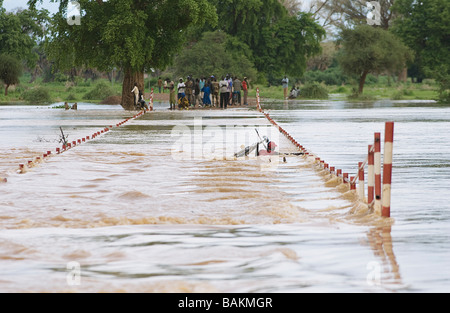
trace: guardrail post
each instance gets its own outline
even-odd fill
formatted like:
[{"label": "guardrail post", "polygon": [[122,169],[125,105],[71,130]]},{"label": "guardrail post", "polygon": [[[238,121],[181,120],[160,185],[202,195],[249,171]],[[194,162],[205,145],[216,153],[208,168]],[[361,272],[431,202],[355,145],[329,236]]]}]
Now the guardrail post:
[{"label": "guardrail post", "polygon": [[382,202],[382,217],[390,217],[390,211],[391,189],[392,168],[393,150],[393,144],[394,126],[394,122],[386,122],[385,127],[385,139],[384,154],[383,175],[383,179]]},{"label": "guardrail post", "polygon": [[374,158],[373,145],[369,145],[368,148],[368,193],[367,198],[368,204],[370,207],[373,203],[374,199],[374,186],[375,182],[374,169]]},{"label": "guardrail post", "polygon": [[374,162],[375,184],[375,199],[374,210],[376,214],[381,215],[381,137],[380,133],[375,133],[374,140]]},{"label": "guardrail post", "polygon": [[365,200],[364,185],[364,171],[363,162],[359,162],[358,165],[358,178],[359,184],[358,189],[358,193],[360,201],[364,201]]},{"label": "guardrail post", "polygon": [[151,88],[150,102],[150,106],[149,110],[152,111],[153,111],[154,95],[154,90],[155,89]]}]

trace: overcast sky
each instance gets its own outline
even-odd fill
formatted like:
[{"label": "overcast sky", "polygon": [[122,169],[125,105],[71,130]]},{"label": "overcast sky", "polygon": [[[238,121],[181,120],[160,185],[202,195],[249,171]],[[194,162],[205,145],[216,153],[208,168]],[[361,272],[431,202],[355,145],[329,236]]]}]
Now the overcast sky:
[{"label": "overcast sky", "polygon": [[[3,5],[7,11],[11,11],[17,8],[21,8],[24,9],[29,8],[27,4],[28,0],[4,0]],[[56,13],[58,10],[59,6],[59,2],[53,3],[50,2],[50,0],[43,0],[42,5],[38,4],[38,8],[44,8],[50,11],[50,13]],[[304,7],[307,7],[308,3],[312,0],[303,0],[302,2],[304,3]]]},{"label": "overcast sky", "polygon": [[[27,4],[28,0],[4,0],[3,3],[3,7],[8,11],[12,11],[18,8],[27,9],[28,5]],[[58,10],[59,6],[59,2],[55,3],[52,3],[48,0],[42,0],[42,5],[40,4],[37,5],[37,8],[42,9],[46,9],[50,11],[50,13],[56,13]]]}]

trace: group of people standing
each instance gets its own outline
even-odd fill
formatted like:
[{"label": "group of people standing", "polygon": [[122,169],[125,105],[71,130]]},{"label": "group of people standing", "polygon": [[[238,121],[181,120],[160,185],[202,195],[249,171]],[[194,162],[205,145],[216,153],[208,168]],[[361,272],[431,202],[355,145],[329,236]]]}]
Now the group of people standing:
[{"label": "group of people standing", "polygon": [[[169,89],[170,95],[170,110],[176,109],[176,104],[181,109],[186,109],[197,106],[202,107],[219,107],[224,110],[230,105],[242,105],[242,96],[241,92],[243,92],[244,105],[248,105],[248,80],[245,76],[242,82],[237,76],[232,79],[230,75],[222,77],[220,81],[214,76],[198,78],[194,79],[192,76],[188,76],[186,80],[180,78],[177,85],[167,77],[163,87]],[[175,99],[175,94],[178,97]]]}]

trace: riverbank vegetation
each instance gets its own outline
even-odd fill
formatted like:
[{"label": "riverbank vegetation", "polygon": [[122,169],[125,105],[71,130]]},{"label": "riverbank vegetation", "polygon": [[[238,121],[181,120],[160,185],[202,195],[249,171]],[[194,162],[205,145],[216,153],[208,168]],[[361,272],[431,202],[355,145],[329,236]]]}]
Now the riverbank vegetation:
[{"label": "riverbank vegetation", "polygon": [[[112,83],[106,78],[89,79],[76,85],[64,81],[44,82],[39,78],[30,84],[30,74],[26,73],[20,77],[21,84],[10,87],[7,97],[0,86],[0,104],[6,104],[21,103],[32,104],[66,102],[80,102],[112,104],[120,104],[122,87],[118,82]],[[424,100],[437,99],[439,94],[437,90],[438,85],[433,79],[425,79],[422,83],[400,82],[389,76],[375,76],[369,75],[364,92],[364,96],[355,96],[356,85],[351,83],[333,84],[326,84],[322,81],[318,82],[314,81],[304,84],[299,82],[296,86],[300,88],[300,94],[297,99],[343,99],[372,101],[389,99],[394,100]],[[250,97],[256,97],[256,87],[260,88],[261,97],[268,99],[283,100],[284,95],[282,86],[253,83],[249,93]],[[308,84],[320,85],[326,91],[326,96],[311,96],[305,93],[305,88]],[[158,92],[156,76],[145,80],[147,91],[146,95],[148,100],[150,88],[154,88],[154,93]]]},{"label": "riverbank vegetation", "polygon": [[281,80],[286,74],[290,79],[289,89],[295,86],[301,90],[298,99],[322,99],[342,97],[352,100],[437,100],[442,103],[450,103],[450,45],[448,39],[450,31],[446,18],[450,13],[450,3],[445,0],[428,0],[426,6],[411,0],[379,0],[381,7],[374,20],[368,18],[373,13],[366,5],[358,6],[359,1],[333,0],[312,0],[309,8],[301,7],[296,0],[207,0],[198,1],[176,0],[186,13],[182,16],[163,3],[156,11],[135,1],[105,2],[79,1],[84,13],[76,26],[65,18],[68,10],[66,2],[62,2],[57,13],[51,14],[46,10],[36,8],[41,1],[31,0],[27,9],[7,11],[0,0],[0,104],[15,102],[36,103],[73,102],[120,103],[125,109],[130,108],[133,100],[130,90],[134,81],[148,94],[151,87],[157,91],[157,78],[170,78],[177,82],[179,77],[221,76],[226,74],[250,78],[250,96],[255,96],[255,87],[260,87],[262,98],[283,99]]}]

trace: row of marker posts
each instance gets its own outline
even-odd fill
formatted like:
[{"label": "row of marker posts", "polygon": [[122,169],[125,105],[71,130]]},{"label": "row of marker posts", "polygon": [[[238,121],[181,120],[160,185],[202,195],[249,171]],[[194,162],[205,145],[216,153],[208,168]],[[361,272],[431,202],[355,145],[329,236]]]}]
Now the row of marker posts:
[{"label": "row of marker posts", "polygon": [[[91,136],[87,136],[83,138],[69,142],[68,142],[60,148],[58,146],[55,151],[56,155],[64,153],[77,146],[94,139],[101,135],[106,133],[113,129],[113,125],[110,126],[96,132],[94,132]],[[48,151],[39,156],[33,159],[35,160],[30,160],[26,163],[19,164],[19,169],[16,171],[21,174],[26,172],[27,169],[34,167],[38,164],[45,160],[54,155],[51,151]],[[149,110],[145,111],[141,111],[132,117],[125,119],[114,126],[119,127],[125,124],[131,120],[138,118],[144,114],[149,111],[153,111],[153,89],[152,87],[149,103]],[[6,178],[0,180],[2,182],[7,182]]]},{"label": "row of marker posts", "polygon": [[[256,91],[257,108],[272,124],[306,156],[314,157],[316,163],[319,167],[328,171],[337,177],[341,177],[344,183],[350,184],[350,190],[354,190],[358,189],[358,196],[360,201],[367,202],[368,206],[374,209],[375,214],[385,217],[390,217],[391,187],[393,150],[394,122],[385,122],[385,136],[383,164],[383,175],[381,172],[381,133],[374,133],[374,143],[368,146],[368,154],[366,160],[358,163],[358,175],[349,177],[349,173],[342,173],[342,169],[337,169],[319,158],[309,151],[299,143],[285,130],[280,126],[261,108],[260,101],[260,91],[258,87]],[[367,200],[364,191],[365,181],[364,171],[366,163],[368,176],[367,189]],[[356,189],[356,181],[360,181]]]},{"label": "row of marker posts", "polygon": [[[385,127],[385,137],[383,175],[383,181],[381,181],[381,137],[380,133],[374,133],[374,144],[368,146],[368,155],[366,161],[358,163],[358,175],[350,178],[347,173],[342,173],[342,170],[331,166],[323,160],[308,151],[299,143],[285,130],[280,126],[266,113],[261,109],[259,88],[258,87],[256,92],[257,104],[257,109],[289,140],[301,151],[307,156],[312,156],[322,169],[328,170],[332,174],[342,178],[344,183],[350,183],[350,190],[356,190],[356,180],[359,180],[358,195],[361,201],[367,201],[368,205],[374,208],[375,213],[384,217],[390,217],[391,186],[392,172],[393,142],[394,126],[394,122],[386,122]],[[68,143],[61,148],[56,148],[56,154],[61,154],[83,143],[94,139],[98,136],[109,131],[114,127],[112,126],[104,128],[104,129],[84,138]],[[20,164],[18,172],[23,174],[27,168],[31,167],[52,155],[51,151],[47,151],[42,157],[38,157],[33,161],[28,161],[28,164]],[[367,200],[365,197],[364,190],[364,170],[366,163],[368,166]],[[141,110],[141,112],[117,124],[116,127],[120,127],[132,119],[136,119],[146,112]],[[153,111],[153,89],[151,89],[149,111]],[[2,178],[0,182],[7,182],[7,178]]]}]

